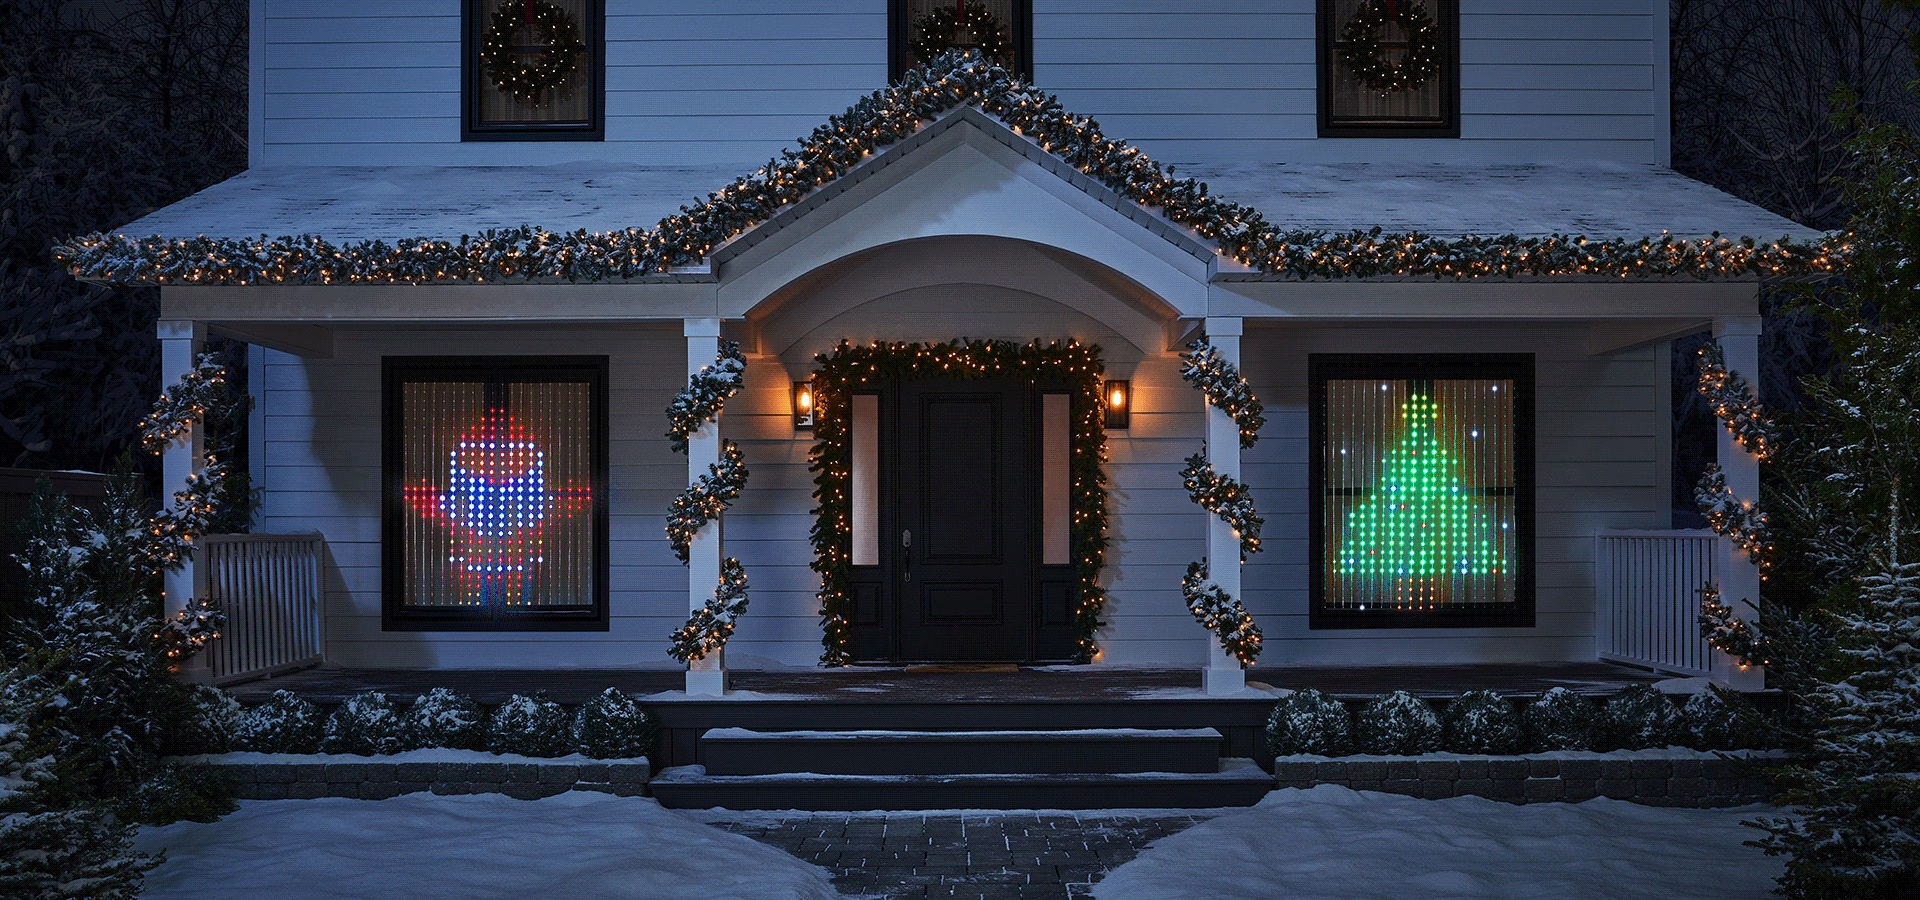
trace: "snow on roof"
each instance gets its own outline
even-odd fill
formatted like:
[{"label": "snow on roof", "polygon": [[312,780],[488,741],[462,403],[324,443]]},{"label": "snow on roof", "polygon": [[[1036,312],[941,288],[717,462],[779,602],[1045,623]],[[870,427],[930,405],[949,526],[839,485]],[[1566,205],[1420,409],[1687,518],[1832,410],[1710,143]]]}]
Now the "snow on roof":
[{"label": "snow on roof", "polygon": [[[1253,207],[1279,227],[1343,231],[1379,227],[1389,233],[1416,231],[1438,236],[1571,234],[1597,238],[1642,238],[1668,231],[1681,238],[1724,236],[1812,240],[1821,234],[1670,170],[1651,166],[1595,163],[1480,165],[1367,163],[1320,165],[1280,163],[1180,166],[1175,175],[1206,181],[1212,194]],[[532,225],[556,232],[603,232],[648,227],[731,182],[740,173],[728,167],[654,167],[600,162],[545,166],[447,167],[290,167],[253,169],[116,230],[128,236],[239,238],[311,234],[339,244],[363,240],[454,239],[487,230]]]}]

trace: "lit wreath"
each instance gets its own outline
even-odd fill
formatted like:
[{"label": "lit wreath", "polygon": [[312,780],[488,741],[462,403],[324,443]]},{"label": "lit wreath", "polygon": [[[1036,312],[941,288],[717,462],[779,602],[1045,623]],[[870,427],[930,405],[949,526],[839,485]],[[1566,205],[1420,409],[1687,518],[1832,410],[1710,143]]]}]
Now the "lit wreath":
[{"label": "lit wreath", "polygon": [[[1440,56],[1437,29],[1424,4],[1418,0],[1362,0],[1353,16],[1342,28],[1341,59],[1357,80],[1368,89],[1381,95],[1418,90],[1438,75],[1440,68]],[[1397,65],[1387,59],[1379,43],[1387,21],[1396,21],[1408,36],[1408,48],[1406,58]]]},{"label": "lit wreath", "polygon": [[[493,13],[484,36],[479,58],[493,84],[501,91],[523,102],[537,105],[543,93],[567,83],[579,58],[587,48],[572,17],[564,10],[545,0],[522,0],[518,4],[508,0]],[[540,55],[524,63],[515,58],[514,36],[521,28],[530,28],[543,49]]]},{"label": "lit wreath", "polygon": [[959,28],[964,27],[971,32],[974,44],[986,59],[1010,69],[1014,63],[1010,37],[1002,24],[979,0],[962,0],[951,6],[939,6],[914,22],[914,35],[909,46],[916,58],[923,62],[930,61],[956,46],[953,38]]}]

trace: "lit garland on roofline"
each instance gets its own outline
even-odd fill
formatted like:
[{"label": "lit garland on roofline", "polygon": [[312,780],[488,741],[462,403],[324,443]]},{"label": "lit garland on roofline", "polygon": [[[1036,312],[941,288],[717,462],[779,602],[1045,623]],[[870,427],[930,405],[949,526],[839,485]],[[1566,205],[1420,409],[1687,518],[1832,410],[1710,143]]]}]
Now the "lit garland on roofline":
[{"label": "lit garland on roofline", "polygon": [[461,236],[456,242],[431,238],[334,244],[318,236],[178,239],[98,233],[74,239],[52,252],[76,277],[122,283],[220,285],[541,281],[596,282],[641,279],[700,262],[716,247],[846,174],[868,157],[957,106],[974,105],[1094,179],[1217,244],[1222,252],[1261,272],[1286,279],[1587,277],[1592,278],[1778,278],[1832,272],[1848,252],[1844,234],[1817,244],[1714,237],[1689,241],[1669,234],[1629,240],[1593,240],[1571,235],[1442,238],[1413,232],[1281,230],[1251,208],[1220,199],[1194,178],[1182,179],[1126,142],[1107,138],[1094,120],[1065,111],[1054,96],[1036,90],[973,52],[954,51],[906,74],[898,84],[864,97],[761,168],[647,229],[561,233],[528,226]]}]

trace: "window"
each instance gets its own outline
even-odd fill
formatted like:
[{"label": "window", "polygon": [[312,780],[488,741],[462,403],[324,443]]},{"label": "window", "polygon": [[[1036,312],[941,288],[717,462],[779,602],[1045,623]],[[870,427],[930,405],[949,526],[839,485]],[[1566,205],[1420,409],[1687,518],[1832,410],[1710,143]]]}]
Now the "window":
[{"label": "window", "polygon": [[889,9],[890,79],[897,80],[907,71],[956,46],[975,47],[991,59],[1028,82],[1032,80],[1031,0],[891,0]]},{"label": "window", "polygon": [[1318,0],[1319,133],[1321,137],[1459,137],[1459,53],[1457,0]]},{"label": "window", "polygon": [[601,140],[604,135],[604,0],[464,0],[463,55],[463,140]]},{"label": "window", "polygon": [[1310,524],[1313,546],[1311,627],[1526,626],[1533,625],[1533,356],[1505,355],[1315,355],[1310,357],[1312,447]]},{"label": "window", "polygon": [[383,559],[384,627],[390,630],[607,629],[607,363],[605,358],[460,357],[384,359]]}]

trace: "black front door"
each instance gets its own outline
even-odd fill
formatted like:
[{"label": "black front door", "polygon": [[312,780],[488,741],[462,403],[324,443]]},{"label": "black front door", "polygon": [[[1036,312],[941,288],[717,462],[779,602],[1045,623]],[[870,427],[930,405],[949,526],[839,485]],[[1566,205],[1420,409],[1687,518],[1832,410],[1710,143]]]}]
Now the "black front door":
[{"label": "black front door", "polygon": [[892,575],[898,658],[904,661],[1030,660],[1034,658],[1036,524],[1031,502],[1034,492],[1033,389],[1026,383],[1008,380],[953,381],[933,380],[903,382],[892,405],[898,413],[894,460],[896,511],[893,520]]}]

